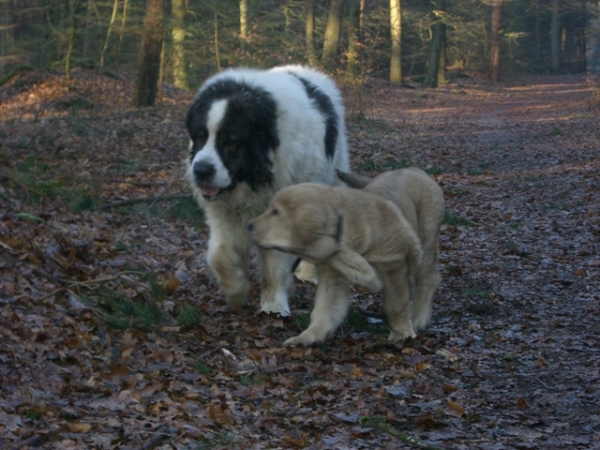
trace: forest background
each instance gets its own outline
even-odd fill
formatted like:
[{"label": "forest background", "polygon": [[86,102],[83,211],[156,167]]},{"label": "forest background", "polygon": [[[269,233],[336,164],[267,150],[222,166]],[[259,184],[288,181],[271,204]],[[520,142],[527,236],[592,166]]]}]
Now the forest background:
[{"label": "forest background", "polygon": [[268,0],[264,1],[114,0],[1,0],[0,5],[0,73],[11,74],[11,70],[27,68],[63,68],[69,78],[73,66],[99,67],[108,74],[138,74],[134,104],[153,104],[157,89],[166,83],[182,88],[197,88],[205,78],[223,68],[234,66],[268,67],[288,63],[307,63],[344,77],[356,88],[369,76],[385,77],[395,84],[408,79],[431,87],[448,82],[446,68],[452,78],[478,71],[495,81],[513,73],[581,73],[600,69],[600,47],[597,0],[463,0],[459,1],[383,0]]}]

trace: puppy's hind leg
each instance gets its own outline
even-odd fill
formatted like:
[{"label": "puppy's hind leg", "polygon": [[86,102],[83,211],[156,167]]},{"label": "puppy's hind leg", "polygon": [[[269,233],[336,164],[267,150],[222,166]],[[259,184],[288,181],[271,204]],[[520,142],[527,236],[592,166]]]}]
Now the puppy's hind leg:
[{"label": "puppy's hind leg", "polygon": [[269,250],[259,249],[258,251],[261,268],[262,293],[261,294],[261,311],[268,313],[276,313],[282,316],[290,316],[290,309],[288,299],[292,284],[292,276],[291,271],[293,267],[296,257],[276,250]]},{"label": "puppy's hind leg", "polygon": [[316,293],[315,304],[310,316],[310,324],[308,328],[298,336],[289,339],[284,342],[284,346],[293,345],[302,345],[307,346],[324,341],[332,337],[336,330],[341,324],[345,318],[348,310],[349,302],[349,293],[347,281],[334,270],[332,268],[319,265],[317,268],[319,280]]},{"label": "puppy's hind leg", "polygon": [[412,316],[416,331],[424,329],[428,326],[431,319],[433,297],[441,279],[437,267],[437,261],[435,261],[427,267],[420,267],[415,277],[416,285],[416,294],[412,306]]},{"label": "puppy's hind leg", "polygon": [[410,289],[408,277],[408,271],[405,264],[401,268],[388,271],[384,274],[384,311],[387,317],[390,327],[392,330],[388,338],[391,342],[398,342],[409,337],[414,338],[416,335],[411,316],[411,308]]}]

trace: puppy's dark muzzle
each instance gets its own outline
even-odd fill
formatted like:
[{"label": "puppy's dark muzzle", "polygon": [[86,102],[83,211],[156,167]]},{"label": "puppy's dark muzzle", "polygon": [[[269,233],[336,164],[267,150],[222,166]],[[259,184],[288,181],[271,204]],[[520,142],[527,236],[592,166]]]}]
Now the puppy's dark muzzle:
[{"label": "puppy's dark muzzle", "polygon": [[214,176],[216,172],[215,167],[211,164],[203,161],[199,161],[194,164],[193,168],[193,172],[195,179],[197,183],[206,182],[210,181]]}]

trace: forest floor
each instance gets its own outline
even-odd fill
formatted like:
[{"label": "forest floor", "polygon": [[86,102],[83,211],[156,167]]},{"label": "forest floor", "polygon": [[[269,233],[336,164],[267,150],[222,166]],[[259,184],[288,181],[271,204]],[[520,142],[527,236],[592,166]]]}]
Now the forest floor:
[{"label": "forest floor", "polygon": [[[600,100],[597,86],[583,76],[522,77],[496,85],[463,77],[440,89],[410,89],[372,80],[365,86],[363,118],[348,121],[353,169],[367,175],[412,164],[426,169],[444,189],[449,214],[441,232],[440,263],[443,281],[435,297],[431,327],[415,339],[389,345],[380,297],[355,288],[351,314],[330,342],[310,348],[282,348],[282,342],[305,328],[315,288],[297,282],[291,319],[259,314],[259,285],[242,311],[230,312],[205,263],[207,228],[189,195],[183,167],[187,144],[183,120],[194,93],[167,89],[157,107],[141,110],[130,108],[131,84],[91,71],[77,71],[71,83],[56,74],[25,72],[0,88],[0,448],[199,449],[216,448],[405,449],[413,448],[468,449],[600,449]],[[398,437],[402,433],[416,440],[412,443]]]}]

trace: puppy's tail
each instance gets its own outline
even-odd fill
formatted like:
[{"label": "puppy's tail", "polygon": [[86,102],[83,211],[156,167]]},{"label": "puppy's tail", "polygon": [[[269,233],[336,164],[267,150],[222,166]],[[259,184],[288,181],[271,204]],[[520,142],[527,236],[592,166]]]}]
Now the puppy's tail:
[{"label": "puppy's tail", "polygon": [[336,173],[339,179],[345,183],[352,188],[361,189],[367,186],[371,181],[369,178],[363,177],[359,175],[347,172],[343,172],[336,169]]},{"label": "puppy's tail", "polygon": [[417,235],[415,234],[407,238],[407,243],[409,247],[407,258],[408,273],[410,297],[413,298],[416,292],[416,275],[423,258],[423,251],[421,242]]}]

